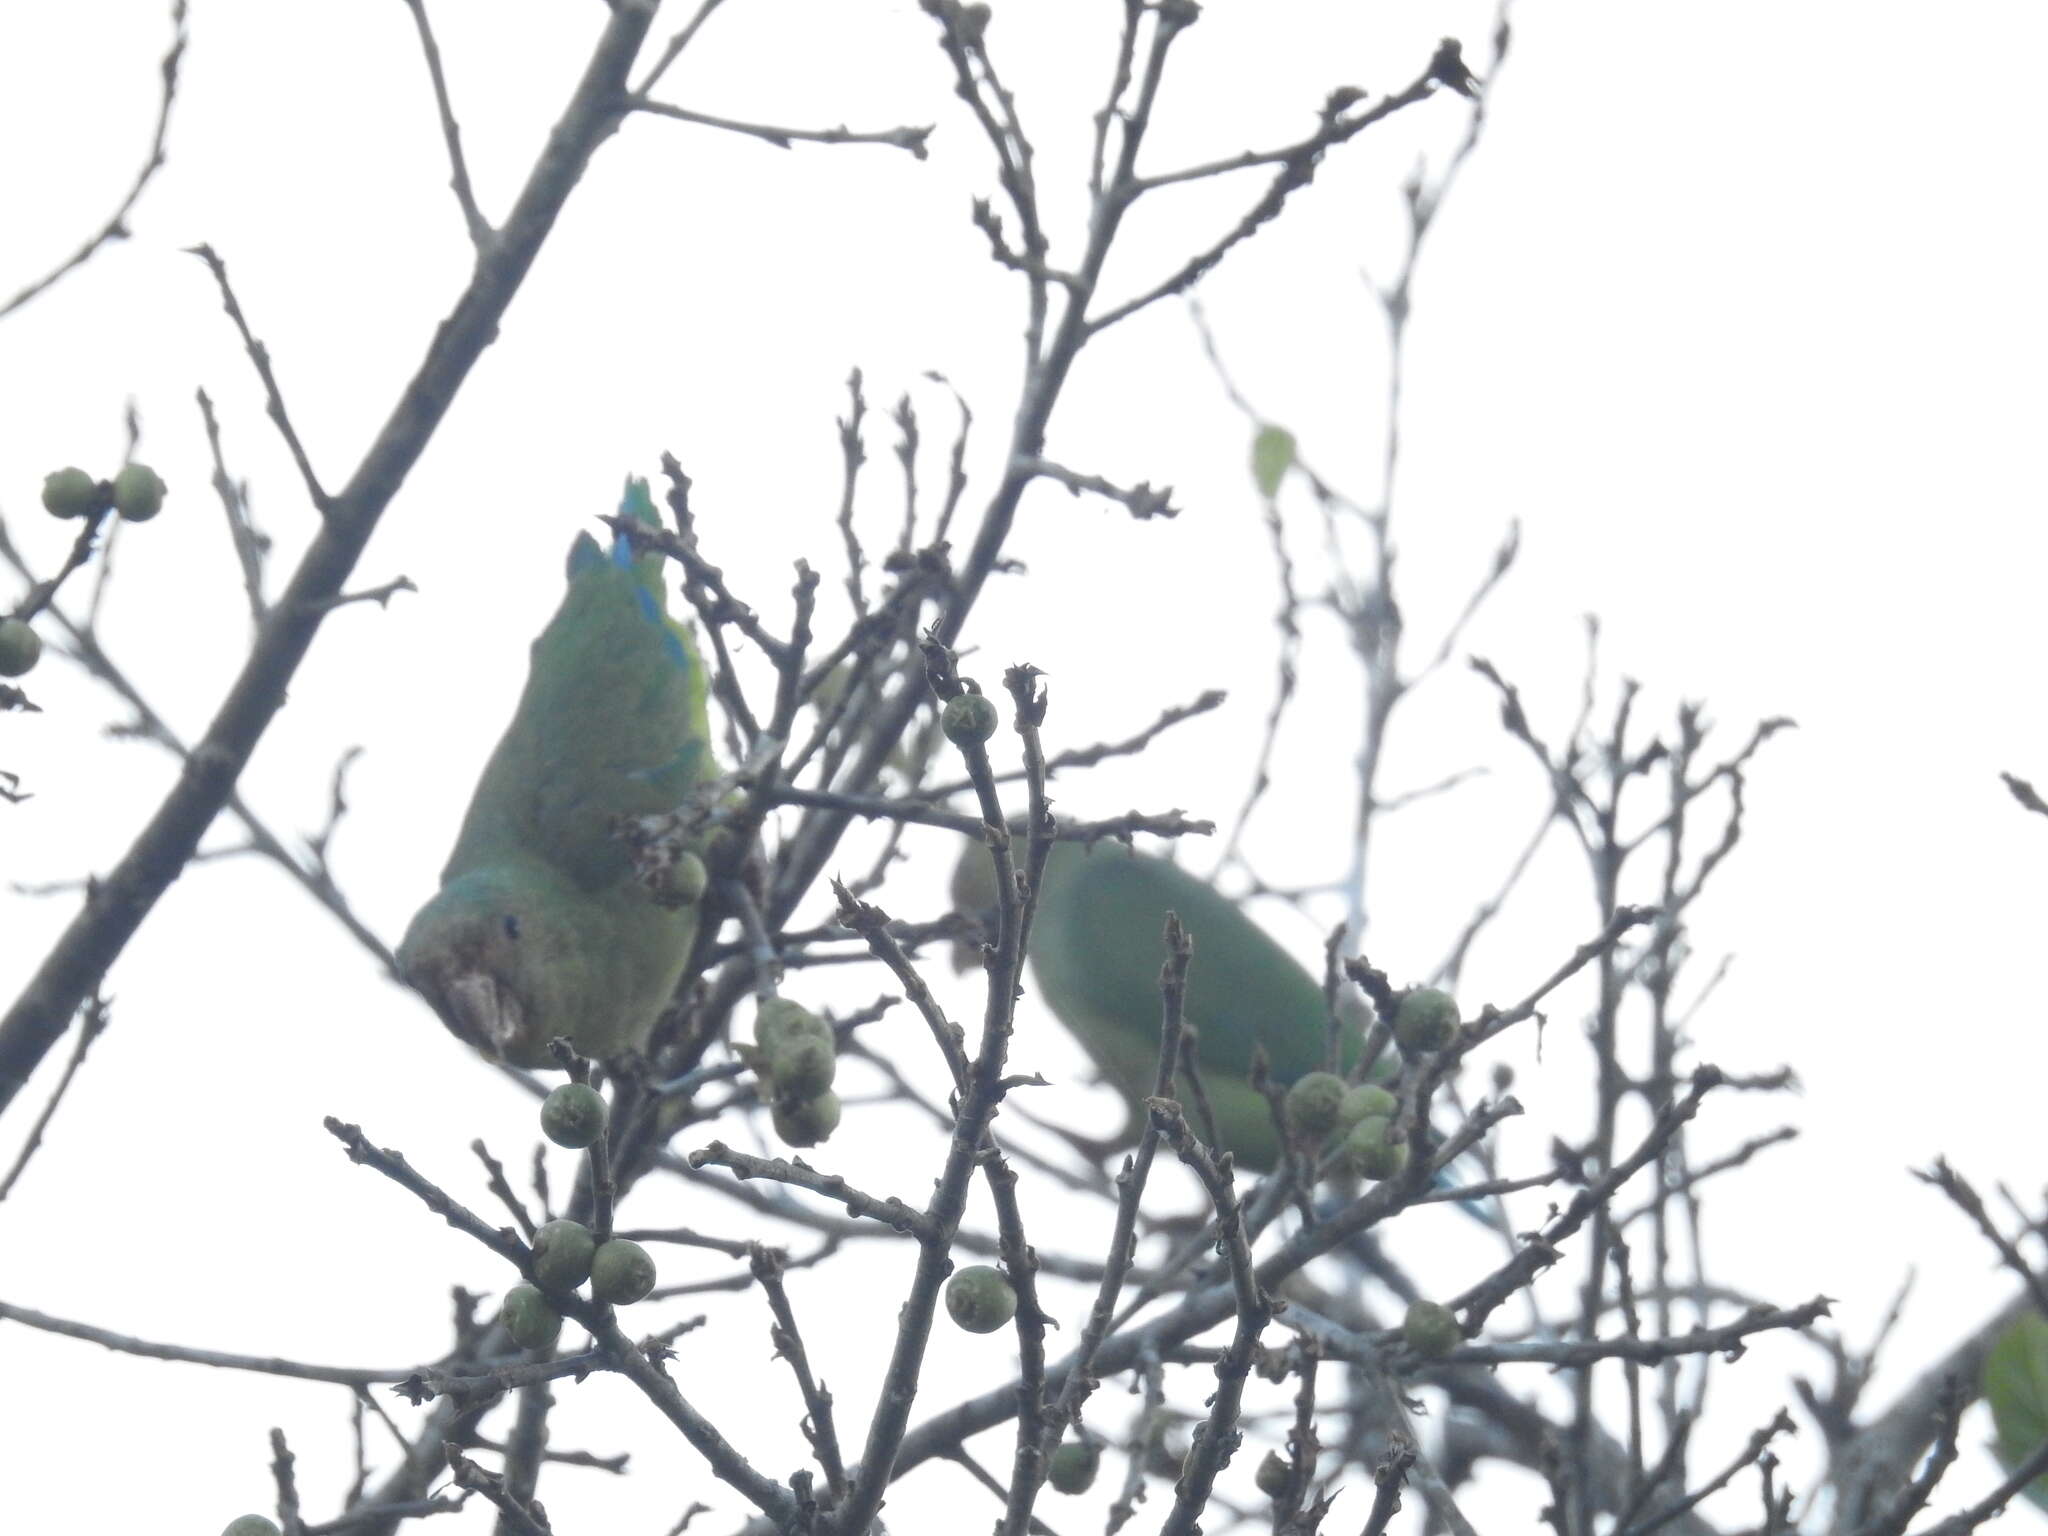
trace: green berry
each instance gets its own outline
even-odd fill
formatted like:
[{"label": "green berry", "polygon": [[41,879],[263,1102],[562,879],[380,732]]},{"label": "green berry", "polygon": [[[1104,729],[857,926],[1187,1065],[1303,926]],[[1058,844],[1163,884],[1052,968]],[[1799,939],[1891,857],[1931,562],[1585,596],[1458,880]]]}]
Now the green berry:
[{"label": "green berry", "polygon": [[131,522],[145,522],[156,516],[161,509],[166,489],[165,483],[151,467],[139,463],[129,463],[121,469],[113,481],[113,504],[118,515]]},{"label": "green berry", "polygon": [[966,1331],[983,1334],[1001,1329],[1015,1314],[1017,1299],[1015,1291],[1008,1279],[996,1268],[986,1265],[973,1265],[959,1270],[949,1280],[945,1295],[947,1309],[956,1324]]},{"label": "green berry", "polygon": [[1405,1142],[1388,1140],[1392,1122],[1384,1116],[1369,1116],[1357,1123],[1346,1136],[1342,1149],[1347,1164],[1356,1174],[1369,1179],[1386,1179],[1398,1174],[1407,1166],[1408,1148]]},{"label": "green berry", "polygon": [[596,1245],[594,1236],[586,1226],[573,1220],[559,1219],[542,1224],[533,1237],[531,1270],[534,1281],[545,1291],[560,1294],[570,1293],[589,1277]]},{"label": "green berry", "polygon": [[988,741],[997,730],[1000,718],[996,704],[988,696],[975,692],[963,692],[947,702],[942,712],[941,725],[946,736],[957,745],[979,744]]},{"label": "green berry", "polygon": [[1291,1461],[1277,1451],[1267,1451],[1255,1472],[1255,1486],[1269,1498],[1277,1500],[1285,1494],[1292,1480],[1293,1468]]},{"label": "green berry", "polygon": [[1047,1480],[1058,1493],[1069,1495],[1077,1495],[1086,1491],[1095,1481],[1100,1462],[1100,1450],[1096,1445],[1082,1441],[1064,1443],[1054,1451],[1048,1463]]},{"label": "green berry", "polygon": [[1420,1356],[1426,1359],[1441,1359],[1465,1341],[1463,1332],[1454,1313],[1447,1307],[1434,1301],[1420,1300],[1409,1305],[1402,1329],[1404,1342]]},{"label": "green berry", "polygon": [[501,1305],[500,1319],[515,1342],[525,1349],[544,1349],[552,1346],[559,1334],[563,1320],[561,1314],[537,1287],[520,1283],[507,1292]]},{"label": "green berry", "polygon": [[541,1123],[544,1134],[557,1145],[574,1149],[587,1148],[603,1134],[607,1115],[606,1106],[601,1094],[586,1084],[572,1082],[559,1085],[548,1094],[541,1107]]},{"label": "green berry", "polygon": [[758,1004],[755,1021],[755,1037],[757,1048],[765,1055],[772,1056],[786,1039],[807,1035],[821,1038],[829,1042],[834,1039],[831,1027],[802,1005],[788,998],[771,997]]},{"label": "green berry", "polygon": [[1328,1071],[1314,1071],[1304,1075],[1289,1087],[1282,1104],[1283,1120],[1290,1135],[1299,1141],[1318,1145],[1338,1127],[1340,1106],[1347,1090],[1343,1079]]},{"label": "green berry", "polygon": [[87,516],[102,509],[105,504],[99,484],[85,471],[76,467],[66,467],[46,475],[42,493],[42,502],[46,510],[55,517],[68,519]]},{"label": "green berry", "polygon": [[678,853],[674,861],[658,873],[653,887],[655,895],[662,904],[671,907],[693,906],[700,901],[708,885],[709,875],[704,860],[695,852],[685,849]]},{"label": "green berry", "polygon": [[813,1100],[831,1087],[836,1072],[836,1056],[832,1040],[803,1035],[783,1038],[769,1058],[768,1071],[777,1096],[795,1100]]},{"label": "green berry", "polygon": [[614,1238],[597,1247],[591,1265],[591,1291],[596,1299],[616,1305],[627,1305],[641,1300],[654,1288],[656,1277],[654,1261],[641,1245],[626,1239]]},{"label": "green berry", "polygon": [[776,1135],[789,1146],[808,1149],[828,1140],[840,1122],[843,1107],[838,1096],[829,1089],[811,1099],[779,1101],[772,1106],[771,1119]]},{"label": "green berry", "polygon": [[1392,1092],[1379,1085],[1367,1083],[1351,1087],[1345,1094],[1339,1106],[1338,1116],[1339,1124],[1348,1129],[1370,1115],[1391,1119],[1398,1109],[1398,1101]]},{"label": "green berry", "polygon": [[1433,988],[1413,990],[1403,996],[1396,1010],[1393,1031],[1403,1049],[1412,1053],[1437,1051],[1449,1044],[1459,1025],[1458,1007],[1449,994]]},{"label": "green berry", "polygon": [[0,676],[15,677],[24,675],[34,668],[40,657],[42,647],[40,637],[30,625],[17,618],[0,619]]},{"label": "green berry", "polygon": [[279,1527],[266,1517],[259,1514],[246,1514],[233,1519],[224,1529],[221,1536],[280,1536]]}]

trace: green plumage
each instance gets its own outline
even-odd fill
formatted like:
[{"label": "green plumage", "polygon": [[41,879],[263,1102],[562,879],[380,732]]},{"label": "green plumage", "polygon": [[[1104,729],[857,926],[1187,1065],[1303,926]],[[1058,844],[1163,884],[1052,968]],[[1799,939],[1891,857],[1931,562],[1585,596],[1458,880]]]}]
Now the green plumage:
[{"label": "green plumage", "polygon": [[[511,721],[483,771],[436,894],[416,915],[397,953],[401,975],[427,998],[451,1030],[487,1054],[527,1067],[550,1065],[547,1040],[565,1034],[586,1056],[603,1057],[640,1045],[673,991],[695,934],[695,911],[658,906],[634,873],[629,851],[614,833],[615,819],[672,810],[711,770],[704,669],[689,631],[668,618],[659,556],[633,557],[621,539],[608,554],[585,533],[572,546],[563,603],[532,646],[529,677]],[[620,512],[650,524],[658,522],[645,481],[629,480]]]},{"label": "green plumage", "polygon": [[[1279,1158],[1279,1141],[1266,1100],[1249,1083],[1254,1049],[1263,1048],[1272,1080],[1282,1085],[1324,1065],[1327,1035],[1325,1003],[1319,983],[1233,902],[1178,866],[1107,842],[1090,849],[1066,842],[1054,846],[1044,871],[1030,943],[1030,972],[1048,1007],[1134,1108],[1155,1087],[1162,1003],[1160,993],[1165,915],[1176,911],[1194,942],[1184,1016],[1198,1031],[1198,1059],[1221,1139],[1242,1166],[1268,1170]],[[985,848],[970,846],[955,873],[953,897],[962,910],[980,913],[993,905],[992,865]],[[1347,1022],[1343,1046],[1347,1063],[1356,1058],[1360,1032]]]}]

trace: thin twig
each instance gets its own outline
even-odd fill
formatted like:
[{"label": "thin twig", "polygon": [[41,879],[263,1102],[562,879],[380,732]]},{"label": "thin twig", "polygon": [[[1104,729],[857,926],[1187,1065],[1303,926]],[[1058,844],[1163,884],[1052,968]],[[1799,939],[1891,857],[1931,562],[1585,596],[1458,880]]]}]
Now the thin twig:
[{"label": "thin twig", "polygon": [[41,1144],[45,1132],[82,1064],[91,1045],[105,1030],[111,1019],[110,1009],[105,999],[95,994],[81,1011],[79,1032],[75,1047],[49,1097],[30,1128],[15,1161],[4,1178],[0,1178],[0,1201],[4,1201],[22,1175],[30,1159]]},{"label": "thin twig", "polygon": [[451,167],[451,184],[473,246],[481,253],[495,237],[495,232],[483,215],[475,198],[438,46],[425,7],[425,0],[404,0],[414,18],[424,58],[430,77],[443,136]]},{"label": "thin twig", "polygon": [[875,144],[903,149],[919,160],[928,158],[927,142],[933,130],[931,125],[919,127],[904,126],[885,130],[857,131],[842,125],[827,129],[807,129],[738,121],[638,96],[629,103],[632,110],[756,138],[786,150],[801,142],[825,144]]},{"label": "thin twig", "polygon": [[160,63],[161,92],[158,113],[148,154],[133,183],[106,222],[75,251],[50,271],[0,304],[0,319],[27,304],[71,271],[86,263],[103,246],[129,237],[127,219],[149,183],[166,162],[167,129],[178,86],[178,72],[188,39],[185,28],[187,0],[172,0],[173,42]]},{"label": "thin twig", "polygon": [[[293,425],[266,345],[255,336],[234,292],[224,260],[208,245],[203,243],[189,250],[206,264],[217,284],[224,308],[235,327],[264,388],[266,412],[284,440],[315,508],[326,518],[334,509],[334,499],[322,486],[298,432]],[[332,602],[333,593],[323,593],[316,601]]]}]

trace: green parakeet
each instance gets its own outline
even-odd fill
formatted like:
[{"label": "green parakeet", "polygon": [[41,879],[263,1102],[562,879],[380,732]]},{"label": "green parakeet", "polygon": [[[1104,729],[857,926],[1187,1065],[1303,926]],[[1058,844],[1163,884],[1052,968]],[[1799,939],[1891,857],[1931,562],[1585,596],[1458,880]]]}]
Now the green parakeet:
[{"label": "green parakeet", "polygon": [[[1994,1454],[2009,1473],[2025,1462],[2048,1437],[2048,1319],[2029,1311],[2002,1332],[1987,1353],[1982,1374],[1982,1389],[1992,1414],[1995,1431]],[[2048,1508],[2048,1475],[2035,1479],[2023,1492],[2038,1507]]]},{"label": "green parakeet", "polygon": [[[1134,1109],[1154,1088],[1158,1058],[1163,927],[1168,911],[1176,912],[1194,941],[1184,1016],[1198,1031],[1198,1058],[1220,1138],[1241,1166],[1266,1171],[1278,1162],[1279,1142],[1268,1103],[1248,1082],[1255,1045],[1264,1049],[1272,1079],[1283,1086],[1325,1064],[1327,1018],[1321,985],[1233,902],[1201,880],[1167,861],[1105,841],[1088,850],[1075,843],[1055,844],[1045,867],[1030,941],[1029,968],[1047,1005]],[[955,872],[952,895],[960,910],[981,914],[995,904],[992,862],[983,846],[970,844]],[[1355,1018],[1344,1023],[1341,1069],[1356,1059],[1362,1035]]]},{"label": "green parakeet", "polygon": [[[670,810],[713,771],[706,708],[706,673],[690,631],[668,617],[659,556],[634,557],[622,538],[607,552],[587,534],[578,535],[567,560],[567,595],[531,649],[530,674],[511,721],[483,771],[435,896],[415,916],[396,954],[400,971],[456,1035],[487,1054],[526,1067],[551,1065],[546,1043],[561,1034],[586,1055],[603,1058],[641,1044],[676,985],[696,931],[695,910],[659,906],[635,875],[629,850],[615,835],[613,819]],[[652,525],[658,522],[646,481],[630,479],[620,513]]]}]

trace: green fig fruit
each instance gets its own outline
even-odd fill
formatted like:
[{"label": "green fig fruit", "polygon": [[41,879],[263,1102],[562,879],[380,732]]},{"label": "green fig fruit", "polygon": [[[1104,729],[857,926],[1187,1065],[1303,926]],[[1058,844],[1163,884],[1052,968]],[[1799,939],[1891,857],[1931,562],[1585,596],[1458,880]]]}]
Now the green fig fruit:
[{"label": "green fig fruit", "polygon": [[46,510],[55,517],[67,519],[84,517],[100,510],[105,504],[99,483],[84,470],[76,467],[66,467],[46,475],[42,492],[42,502]]},{"label": "green fig fruit", "polygon": [[771,1119],[776,1135],[789,1146],[808,1149],[828,1140],[840,1123],[842,1104],[837,1094],[829,1089],[811,1099],[778,1101],[772,1106]]},{"label": "green fig fruit", "polygon": [[559,1085],[546,1096],[541,1109],[541,1126],[548,1139],[563,1147],[575,1149],[587,1148],[603,1134],[607,1116],[606,1104],[601,1095],[587,1084],[571,1082]]},{"label": "green fig fruit", "polygon": [[1404,1342],[1420,1356],[1431,1360],[1443,1358],[1464,1341],[1463,1332],[1454,1313],[1447,1307],[1434,1301],[1418,1300],[1409,1306],[1402,1328]]},{"label": "green fig fruit", "polygon": [[1391,1119],[1398,1110],[1398,1101],[1394,1094],[1378,1084],[1365,1083],[1348,1088],[1339,1106],[1338,1119],[1340,1125],[1348,1130],[1370,1115]]},{"label": "green fig fruit", "polygon": [[1057,1492],[1067,1495],[1077,1495],[1086,1491],[1094,1483],[1100,1464],[1100,1450],[1096,1445],[1083,1441],[1071,1441],[1059,1446],[1050,1457],[1047,1470],[1047,1481]]},{"label": "green fig fruit", "polygon": [[534,1281],[544,1291],[559,1294],[571,1293],[589,1277],[596,1246],[595,1239],[589,1228],[574,1220],[556,1219],[541,1225],[533,1236],[531,1270]]},{"label": "green fig fruit", "polygon": [[1261,495],[1269,500],[1275,497],[1287,473],[1296,462],[1297,444],[1294,435],[1285,428],[1268,424],[1260,427],[1255,435],[1252,452],[1252,470],[1255,484]]},{"label": "green fig fruit", "polygon": [[151,467],[139,463],[129,463],[120,470],[113,481],[113,505],[118,515],[129,522],[145,522],[156,516],[161,509],[166,491],[165,483]]},{"label": "green fig fruit", "polygon": [[1382,1116],[1368,1116],[1357,1123],[1346,1136],[1342,1149],[1347,1165],[1361,1177],[1378,1180],[1394,1177],[1405,1168],[1408,1160],[1408,1148],[1405,1141],[1392,1141],[1387,1138],[1393,1122]]},{"label": "green fig fruit", "polygon": [[614,1238],[596,1247],[591,1268],[591,1291],[596,1299],[616,1305],[627,1305],[641,1300],[653,1290],[656,1279],[654,1260],[640,1244],[625,1239]]},{"label": "green fig fruit", "polygon": [[835,1039],[831,1027],[808,1009],[793,1000],[779,996],[765,999],[758,1005],[755,1020],[755,1040],[758,1050],[765,1056],[772,1056],[785,1040],[799,1036],[811,1036],[831,1042]]},{"label": "green fig fruit", "polygon": [[[280,1536],[279,1527],[265,1516],[258,1514],[245,1514],[230,1521],[223,1531],[221,1536]],[[57,514],[67,516],[77,514]]]},{"label": "green fig fruit", "polygon": [[39,661],[42,645],[39,635],[28,623],[14,618],[0,619],[0,677],[19,677],[31,671]]},{"label": "green fig fruit", "polygon": [[1338,1127],[1340,1107],[1346,1093],[1346,1085],[1341,1077],[1326,1071],[1313,1071],[1304,1075],[1288,1088],[1282,1104],[1283,1120],[1290,1135],[1298,1141],[1319,1145]]},{"label": "green fig fruit", "polygon": [[971,691],[962,693],[947,701],[941,716],[941,726],[946,736],[957,745],[983,744],[994,735],[1000,722],[999,711],[994,701],[985,695]]},{"label": "green fig fruit", "polygon": [[1407,992],[1399,1002],[1392,1030],[1404,1050],[1413,1053],[1437,1051],[1449,1044],[1459,1025],[1458,1007],[1449,994],[1435,988],[1424,988]]},{"label": "green fig fruit", "polygon": [[957,1325],[966,1331],[983,1334],[1001,1329],[1016,1314],[1017,1294],[1008,1279],[996,1268],[986,1265],[972,1265],[959,1270],[949,1279],[945,1294],[947,1310]]},{"label": "green fig fruit", "polygon": [[563,1320],[561,1314],[538,1288],[529,1284],[518,1284],[508,1290],[501,1304],[500,1319],[515,1342],[523,1348],[535,1350],[552,1347],[559,1334]]},{"label": "green fig fruit", "polygon": [[651,888],[661,904],[672,908],[696,905],[701,900],[708,885],[709,875],[705,862],[696,852],[686,849],[680,852],[672,863],[660,871]]}]

